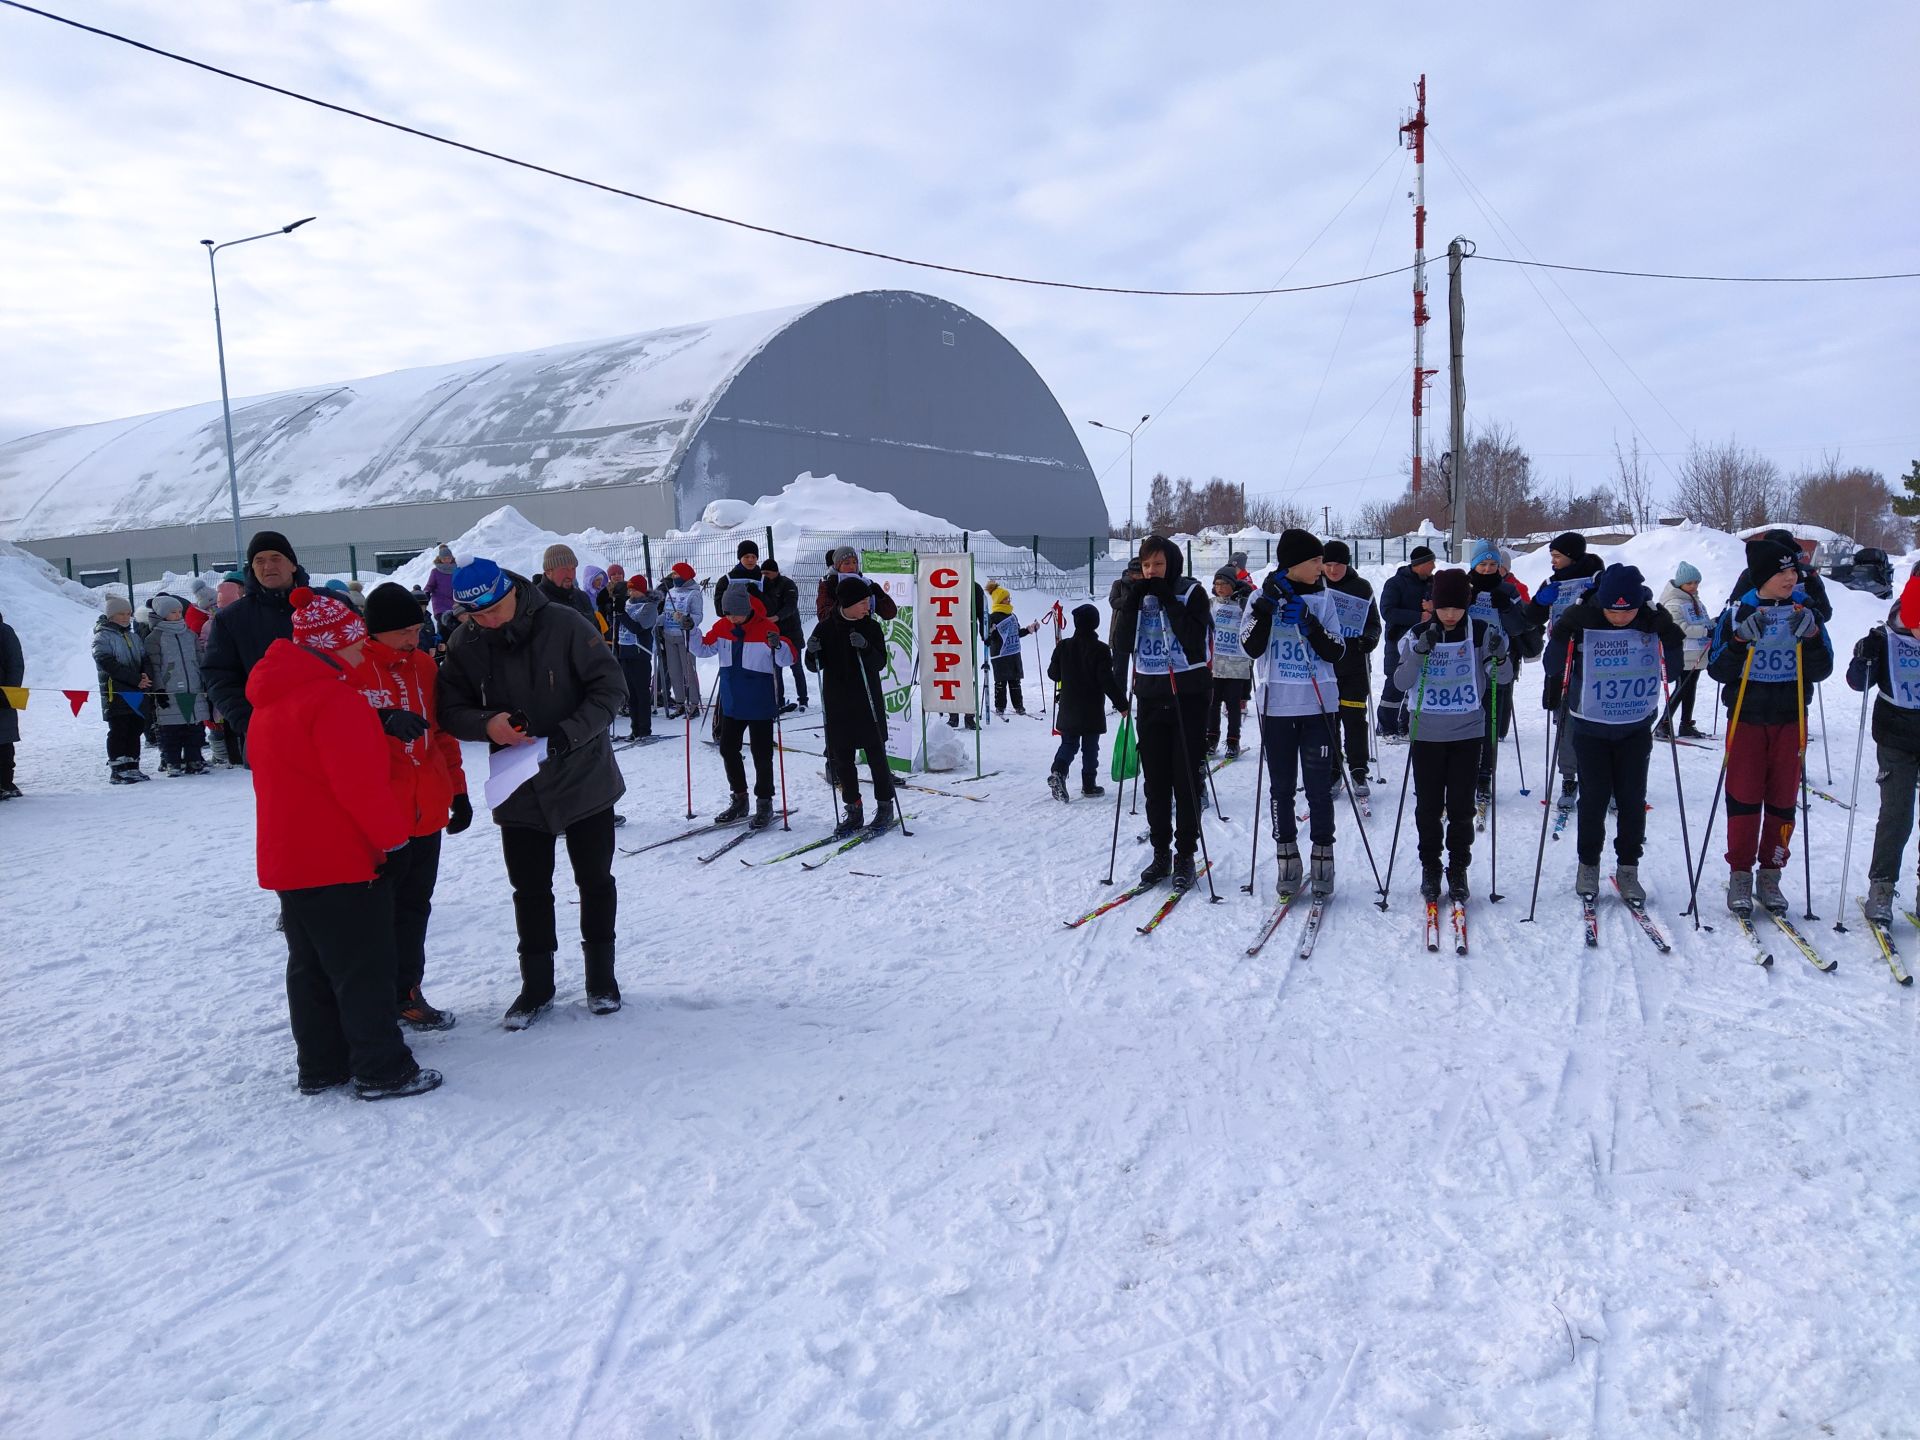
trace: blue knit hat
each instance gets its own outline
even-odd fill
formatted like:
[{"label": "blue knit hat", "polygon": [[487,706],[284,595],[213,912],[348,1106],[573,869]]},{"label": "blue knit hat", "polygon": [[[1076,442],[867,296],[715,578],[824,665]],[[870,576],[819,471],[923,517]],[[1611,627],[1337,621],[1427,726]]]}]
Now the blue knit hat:
[{"label": "blue knit hat", "polygon": [[1498,547],[1491,539],[1482,539],[1476,543],[1471,559],[1470,568],[1475,567],[1483,563],[1492,562],[1497,565],[1500,561],[1500,552]]},{"label": "blue knit hat", "polygon": [[453,580],[455,601],[471,610],[485,609],[501,601],[512,590],[513,582],[496,563],[486,557],[477,557],[456,569]]},{"label": "blue knit hat", "polygon": [[1690,563],[1683,561],[1676,566],[1672,582],[1677,585],[1682,586],[1689,584],[1699,583],[1702,578],[1700,571]]},{"label": "blue knit hat", "polygon": [[1628,610],[1640,608],[1650,603],[1652,597],[1638,568],[1630,565],[1613,564],[1605,568],[1594,584],[1595,603],[1603,610]]}]

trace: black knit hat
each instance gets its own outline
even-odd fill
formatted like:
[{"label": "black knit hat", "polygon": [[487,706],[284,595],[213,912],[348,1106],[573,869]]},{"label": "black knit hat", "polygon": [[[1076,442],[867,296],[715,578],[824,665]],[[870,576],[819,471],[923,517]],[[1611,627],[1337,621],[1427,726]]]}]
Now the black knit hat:
[{"label": "black knit hat", "polygon": [[283,554],[291,563],[298,564],[297,556],[291,544],[283,534],[268,530],[263,530],[254,534],[248,543],[246,555],[247,564],[251,565],[257,555],[265,550]]},{"label": "black knit hat", "polygon": [[1232,565],[1220,567],[1213,575],[1214,584],[1225,582],[1231,586],[1239,584],[1239,577],[1237,571]]},{"label": "black knit hat", "polygon": [[425,623],[425,617],[418,603],[409,591],[397,583],[389,581],[381,584],[367,594],[364,615],[369,632],[376,634],[419,626]]},{"label": "black knit hat", "polygon": [[1304,529],[1291,528],[1284,530],[1275,548],[1275,564],[1282,572],[1306,561],[1322,557],[1323,547],[1317,538]]},{"label": "black knit hat", "polygon": [[1639,568],[1630,565],[1614,564],[1605,568],[1593,585],[1594,603],[1604,610],[1632,610],[1650,604],[1653,597]]},{"label": "black knit hat", "polygon": [[1466,573],[1462,570],[1454,568],[1436,571],[1432,578],[1431,600],[1435,609],[1446,608],[1468,609],[1472,602],[1471,588]]},{"label": "black knit hat", "polygon": [[1322,558],[1325,563],[1347,565],[1352,565],[1351,551],[1346,541],[1336,540],[1327,541],[1324,547]]},{"label": "black knit hat", "polygon": [[1410,554],[1408,563],[1413,566],[1431,562],[1436,558],[1432,549],[1424,545],[1414,547]]},{"label": "black knit hat", "polygon": [[1757,586],[1781,571],[1795,568],[1801,558],[1798,548],[1764,536],[1747,541],[1745,548],[1748,575]]},{"label": "black knit hat", "polygon": [[836,604],[843,609],[850,608],[871,596],[871,585],[859,575],[847,574],[838,577],[835,589]]},{"label": "black knit hat", "polygon": [[1556,537],[1550,544],[1549,549],[1575,561],[1583,559],[1587,552],[1587,544],[1584,536],[1577,532],[1567,531]]},{"label": "black knit hat", "polygon": [[749,555],[753,555],[757,560],[759,553],[757,540],[745,539],[739,542],[736,552],[737,559],[743,559]]}]

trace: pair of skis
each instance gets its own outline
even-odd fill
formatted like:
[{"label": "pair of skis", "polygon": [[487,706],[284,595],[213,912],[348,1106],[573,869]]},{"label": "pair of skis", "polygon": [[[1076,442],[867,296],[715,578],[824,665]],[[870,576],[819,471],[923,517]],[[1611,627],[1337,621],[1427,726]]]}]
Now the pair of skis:
[{"label": "pair of skis", "polygon": [[[1250,957],[1258,955],[1289,914],[1300,894],[1296,893],[1282,893],[1245,953]],[[1296,959],[1305,960],[1311,957],[1322,923],[1326,907],[1332,896],[1310,896],[1310,905],[1302,927],[1300,944],[1296,952]]]},{"label": "pair of skis", "polygon": [[[1888,926],[1867,914],[1865,901],[1863,897],[1858,903],[1893,979],[1903,986],[1912,984],[1912,976],[1905,968],[1899,949],[1895,944]],[[1920,916],[1912,911],[1903,911],[1904,916],[1909,923],[1920,929]]]},{"label": "pair of skis", "polygon": [[[1450,899],[1450,921],[1455,955],[1466,956],[1469,950],[1466,901],[1458,899]],[[1427,899],[1425,903],[1425,942],[1428,953],[1439,953],[1440,947],[1439,899]]]},{"label": "pair of skis", "polygon": [[[1162,882],[1137,883],[1081,915],[1063,922],[1067,929],[1079,928],[1156,888]],[[1145,923],[1137,928],[1138,933],[1144,935],[1153,933],[1191,889],[1187,890],[1176,890],[1158,907]],[[1200,867],[1196,874],[1196,883],[1208,874],[1211,868],[1208,864]]]},{"label": "pair of skis", "polygon": [[[1661,954],[1671,953],[1671,945],[1661,930],[1646,912],[1644,906],[1628,901],[1624,895],[1620,895],[1621,902],[1641,930]],[[1581,903],[1585,944],[1587,948],[1597,948],[1599,940],[1599,922],[1595,898],[1581,895]],[[1612,881],[1617,895],[1619,893],[1618,879]]]},{"label": "pair of skis", "polygon": [[[1814,969],[1823,973],[1831,973],[1837,968],[1835,960],[1821,956],[1811,943],[1784,914],[1761,906],[1757,911],[1777,926]],[[1753,948],[1752,962],[1763,967],[1771,966],[1773,959],[1771,952],[1761,939],[1754,925],[1752,913],[1733,910],[1735,921]]]}]

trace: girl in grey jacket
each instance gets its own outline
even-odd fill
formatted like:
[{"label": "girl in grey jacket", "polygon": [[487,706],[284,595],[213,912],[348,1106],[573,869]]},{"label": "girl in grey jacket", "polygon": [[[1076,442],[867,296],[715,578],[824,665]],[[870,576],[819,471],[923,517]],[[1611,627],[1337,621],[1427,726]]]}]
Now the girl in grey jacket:
[{"label": "girl in grey jacket", "polygon": [[197,638],[185,623],[183,602],[170,594],[160,594],[152,602],[154,622],[146,639],[161,753],[160,771],[171,776],[208,773],[203,757],[204,725],[209,709],[201,673]]},{"label": "girl in grey jacket", "polygon": [[1681,630],[1684,638],[1682,673],[1665,677],[1674,686],[1654,734],[1660,740],[1673,738],[1671,727],[1676,708],[1682,719],[1678,733],[1681,738],[1705,738],[1694,724],[1693,716],[1699,679],[1706,666],[1713,619],[1698,596],[1702,576],[1697,568],[1684,561],[1677,565],[1672,579],[1664,588],[1659,600]]}]

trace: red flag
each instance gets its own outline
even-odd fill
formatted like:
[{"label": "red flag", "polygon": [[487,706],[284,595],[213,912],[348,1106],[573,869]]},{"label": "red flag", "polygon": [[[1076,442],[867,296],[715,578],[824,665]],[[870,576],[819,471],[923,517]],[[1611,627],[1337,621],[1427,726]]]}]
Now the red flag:
[{"label": "red flag", "polygon": [[62,691],[72,708],[73,715],[77,717],[91,692],[87,690],[70,690]]}]

